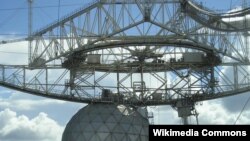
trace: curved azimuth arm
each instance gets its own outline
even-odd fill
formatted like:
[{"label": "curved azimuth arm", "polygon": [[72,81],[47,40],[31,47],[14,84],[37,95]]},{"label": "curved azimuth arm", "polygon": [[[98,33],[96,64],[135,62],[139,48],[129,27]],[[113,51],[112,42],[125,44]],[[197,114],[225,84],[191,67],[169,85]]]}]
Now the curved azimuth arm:
[{"label": "curved azimuth arm", "polygon": [[174,40],[181,41],[179,46],[183,46],[181,42],[189,42],[193,44],[193,49],[198,44],[203,44],[203,47],[198,47],[202,50],[206,49],[216,53],[228,56],[239,62],[245,62],[249,57],[246,51],[247,49],[243,42],[245,40],[241,33],[248,29],[248,23],[246,18],[240,21],[228,23],[225,18],[233,18],[238,15],[243,17],[249,14],[247,9],[220,17],[216,14],[212,14],[203,10],[198,6],[189,1],[168,1],[162,0],[156,1],[138,0],[124,1],[102,0],[100,1],[96,1],[77,11],[72,14],[61,19],[61,20],[50,25],[33,33],[32,39],[32,45],[30,51],[31,60],[30,65],[32,67],[39,67],[59,59],[64,59],[74,52],[87,52],[95,50],[100,50],[104,48],[113,48],[107,45],[115,41],[123,46],[135,39],[136,42],[131,43],[128,45],[143,45],[143,41],[151,42],[150,45],[155,43],[151,40],[155,40],[164,38],[166,40],[166,46],[168,41]]},{"label": "curved azimuth arm", "polygon": [[250,8],[247,8],[240,10],[232,12],[224,13],[216,13],[208,9],[204,9],[204,7],[200,5],[190,1],[183,1],[182,6],[185,12],[196,21],[205,26],[215,30],[226,32],[242,32],[249,31],[250,29],[250,24],[248,24],[250,20],[250,19],[246,17],[246,16],[250,14]]},{"label": "curved azimuth arm", "polygon": [[[148,105],[162,105],[169,104],[181,107],[189,104],[181,104],[177,101],[187,101],[193,103],[200,101],[234,95],[250,91],[249,60],[249,46],[248,21],[249,9],[245,9],[232,13],[218,14],[191,1],[182,0],[97,0],[71,14],[33,33],[31,37],[27,39],[31,44],[29,51],[29,64],[21,66],[0,65],[0,85],[13,89],[37,95],[53,98],[86,103],[95,102],[110,102],[134,104],[139,106]],[[241,19],[237,21],[231,20],[237,17]]]},{"label": "curved azimuth arm", "polygon": [[[171,71],[162,73],[158,73],[153,70],[148,70],[148,72],[144,74],[144,81],[142,86],[138,79],[139,75],[136,73],[140,67],[135,67],[129,72],[125,72],[117,74],[112,72],[119,66],[109,66],[109,71],[103,72],[95,72],[96,67],[92,66],[89,66],[85,68],[78,68],[82,71],[70,70],[54,66],[49,66],[35,70],[29,70],[29,66],[0,66],[0,85],[9,88],[35,95],[58,99],[85,103],[96,102],[108,102],[127,103],[140,106],[145,105],[159,105],[174,104],[180,100],[194,103],[200,101],[214,99],[244,93],[250,90],[250,76],[247,70],[249,69],[248,65],[231,63],[227,63],[213,68],[197,68],[194,66],[190,66],[190,69],[186,71],[182,70],[175,70],[169,66],[164,66]],[[140,95],[143,89],[144,96]],[[106,92],[107,96],[102,94]],[[145,80],[151,80],[151,82]]]}]

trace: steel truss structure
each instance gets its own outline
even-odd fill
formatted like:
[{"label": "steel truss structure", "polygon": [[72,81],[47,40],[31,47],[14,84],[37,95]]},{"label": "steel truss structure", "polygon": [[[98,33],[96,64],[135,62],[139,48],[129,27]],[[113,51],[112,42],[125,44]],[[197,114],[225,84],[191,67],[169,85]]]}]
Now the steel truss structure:
[{"label": "steel truss structure", "polygon": [[[51,24],[35,32],[25,39],[30,42],[29,53],[29,64],[16,66],[6,65],[0,65],[0,85],[9,88],[28,93],[46,97],[70,101],[88,103],[102,102],[128,104],[139,106],[162,105],[170,105],[177,107],[180,117],[184,117],[186,123],[186,117],[192,115],[193,106],[196,102],[240,94],[250,90],[249,61],[249,38],[250,22],[248,16],[250,12],[249,8],[227,13],[219,13],[190,0],[97,0]],[[8,40],[1,43],[8,44]]]}]

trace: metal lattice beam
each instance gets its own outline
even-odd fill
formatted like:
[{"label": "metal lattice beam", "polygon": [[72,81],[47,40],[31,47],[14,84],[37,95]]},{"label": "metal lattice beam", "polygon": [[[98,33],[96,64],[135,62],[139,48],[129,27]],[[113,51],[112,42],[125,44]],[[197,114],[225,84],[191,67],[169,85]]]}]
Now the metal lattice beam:
[{"label": "metal lattice beam", "polygon": [[[154,1],[148,0],[97,0],[78,10],[56,22],[49,25],[33,33],[31,37],[25,39],[30,41],[29,53],[30,57],[29,63],[21,66],[0,65],[0,85],[13,89],[45,97],[86,103],[95,102],[110,102],[130,104],[141,106],[148,105],[163,105],[167,104],[178,105],[179,101],[186,100],[192,103],[212,99],[244,93],[250,90],[249,61],[249,49],[248,45],[249,37],[247,24],[242,24],[248,22],[249,8],[225,15],[216,13],[191,1],[181,0],[158,0]],[[234,18],[243,17],[239,24],[225,21],[225,18]],[[1,42],[4,44],[9,42]]]}]

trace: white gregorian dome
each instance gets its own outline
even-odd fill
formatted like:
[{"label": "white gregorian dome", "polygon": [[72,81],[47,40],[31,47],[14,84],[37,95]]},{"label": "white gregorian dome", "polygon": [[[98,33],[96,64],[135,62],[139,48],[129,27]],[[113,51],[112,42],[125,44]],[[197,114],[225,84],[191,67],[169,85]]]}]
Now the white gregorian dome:
[{"label": "white gregorian dome", "polygon": [[117,106],[113,104],[91,104],[78,111],[68,123],[63,134],[62,141],[148,141],[148,128],[149,124],[148,119],[143,116],[137,111],[130,107],[126,107],[122,105]]}]

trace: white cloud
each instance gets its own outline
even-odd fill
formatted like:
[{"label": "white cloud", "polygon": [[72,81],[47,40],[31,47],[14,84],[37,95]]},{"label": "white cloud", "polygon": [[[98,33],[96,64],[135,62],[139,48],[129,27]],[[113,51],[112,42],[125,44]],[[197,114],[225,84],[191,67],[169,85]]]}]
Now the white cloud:
[{"label": "white cloud", "polygon": [[[28,64],[28,46],[27,42],[24,41],[24,42],[11,43],[9,44],[0,45],[0,53],[1,57],[0,64],[17,65],[21,65]],[[0,36],[0,40],[1,42],[1,38]],[[2,40],[4,40],[3,38]]]},{"label": "white cloud", "polygon": [[8,108],[13,110],[26,116],[30,118],[33,117],[41,112],[43,112],[47,114],[54,119],[61,125],[65,126],[70,119],[78,110],[86,105],[87,104],[76,103],[63,101],[61,100],[57,100],[35,96],[28,94],[15,91],[8,91],[4,89],[0,89],[0,111]]},{"label": "white cloud", "polygon": [[[203,105],[201,106],[197,106],[197,109],[200,114],[199,115],[199,119],[201,124],[230,124],[230,125],[234,124],[242,108],[242,107],[238,110],[238,112],[233,112],[229,110],[226,109],[223,105],[223,100],[216,100],[214,101],[209,101],[203,102]],[[245,109],[237,122],[237,124],[249,124],[250,122],[250,117],[249,119],[250,111]],[[234,106],[234,105],[232,102],[231,105],[232,109]],[[242,103],[242,106],[243,106],[244,103]]]},{"label": "white cloud", "polygon": [[249,120],[250,115],[250,111],[247,111],[243,112],[241,117],[239,119],[236,124],[250,124],[250,118]]},{"label": "white cloud", "polygon": [[50,118],[49,118],[47,114],[43,113],[41,113],[32,119],[29,119],[27,116],[23,115],[18,116],[16,112],[12,111],[9,109],[4,109],[6,110],[0,112],[0,140],[3,141],[55,141],[60,141],[63,130],[63,127],[59,126],[57,122]]},{"label": "white cloud", "polygon": [[55,104],[62,104],[65,102],[56,100],[49,99],[35,100],[35,101],[31,99],[25,99],[13,100],[3,101],[0,99],[1,103],[0,104],[1,107],[4,107],[15,108],[19,110],[31,110],[35,109],[40,106],[43,106]]},{"label": "white cloud", "polygon": [[221,102],[217,100],[218,101],[210,101],[202,102],[204,103],[200,106],[197,106],[197,110],[199,114],[199,123],[202,124],[234,124],[235,118],[236,120],[236,115],[228,111],[223,107]]},{"label": "white cloud", "polygon": [[[178,118],[177,111],[176,111],[172,108],[170,107],[172,106],[155,106],[153,107],[149,107],[148,110],[149,112],[153,112],[153,118],[154,124],[160,124],[164,125],[173,124],[179,124],[180,122],[180,118]],[[150,120],[152,120],[151,118]]]},{"label": "white cloud", "polygon": [[[39,107],[51,105],[61,105],[66,103],[65,101],[49,99],[47,98],[42,98],[32,99],[32,97],[30,95],[18,92],[10,92],[9,97],[7,98],[1,98],[0,96],[0,107],[3,108],[8,108],[25,111],[32,110],[33,110]],[[33,98],[35,98],[34,96]]]},{"label": "white cloud", "polygon": [[[242,107],[237,112],[226,109],[223,104],[224,104],[225,99],[220,99],[218,100],[213,100],[202,102],[202,104],[196,105],[197,112],[199,113],[198,120],[199,120],[199,124],[227,124],[231,125],[235,123],[236,119],[239,114]],[[181,118],[178,118],[177,111],[173,109],[169,108],[169,106],[160,106],[162,107],[155,108],[153,109],[154,115],[154,120],[155,124],[181,124]],[[250,110],[246,109],[246,111],[245,109],[237,122],[237,124],[250,124]],[[189,117],[189,123],[192,124],[196,124],[196,120],[194,116]],[[234,108],[233,103],[231,103],[231,107]]]}]

